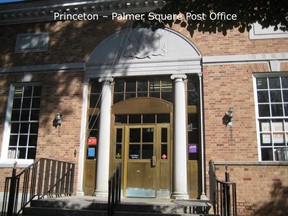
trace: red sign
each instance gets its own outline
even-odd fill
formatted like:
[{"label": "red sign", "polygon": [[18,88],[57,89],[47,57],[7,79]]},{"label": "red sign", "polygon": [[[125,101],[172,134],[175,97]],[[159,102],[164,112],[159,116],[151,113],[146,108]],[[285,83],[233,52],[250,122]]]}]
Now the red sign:
[{"label": "red sign", "polygon": [[95,137],[89,137],[88,140],[88,145],[97,145],[97,138]]}]

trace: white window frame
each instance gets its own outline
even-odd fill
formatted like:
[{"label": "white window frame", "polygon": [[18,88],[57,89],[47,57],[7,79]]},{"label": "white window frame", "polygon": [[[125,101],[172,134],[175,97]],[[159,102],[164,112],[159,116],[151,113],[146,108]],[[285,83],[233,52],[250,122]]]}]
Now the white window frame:
[{"label": "white window frame", "polygon": [[271,39],[284,38],[288,38],[288,33],[287,31],[285,32],[279,29],[275,31],[274,28],[275,27],[262,28],[262,27],[259,23],[255,23],[251,25],[253,26],[249,32],[249,37],[251,40],[258,39]]},{"label": "white window frame", "polygon": [[[280,134],[280,130],[275,133],[274,132],[272,127],[273,125],[271,122],[274,120],[282,120],[286,123],[283,126],[283,131],[281,131],[281,133],[284,133],[284,146],[285,144],[287,149],[288,145],[288,132],[287,128],[288,120],[288,116],[284,114],[283,113],[283,117],[279,116],[279,117],[272,116],[268,117],[261,117],[259,116],[259,112],[257,88],[257,78],[267,78],[278,77],[283,76],[288,77],[288,73],[280,72],[271,72],[269,73],[258,73],[253,75],[254,95],[254,99],[256,118],[257,139],[258,147],[258,155],[259,161],[262,161],[261,142],[260,120],[266,120],[264,119],[270,120],[270,124],[268,125],[272,128],[270,128],[270,132],[271,136],[270,135],[271,142],[271,146],[267,145],[268,148],[268,146],[273,148],[273,160],[270,161],[279,161],[280,160],[276,160],[274,152],[277,148],[277,146],[274,146],[275,143],[273,139],[273,134],[275,134],[279,133]],[[288,104],[288,102],[284,102],[283,99],[283,94],[282,96],[282,107],[284,104]],[[269,105],[270,107],[272,103],[271,102],[269,98]],[[283,91],[282,84],[280,88],[282,92]],[[271,90],[268,86],[268,92]],[[268,96],[270,99],[269,93],[268,94]]]},{"label": "white window frame", "polygon": [[10,138],[11,126],[11,122],[12,112],[14,97],[15,88],[21,86],[41,86],[41,84],[39,83],[34,83],[28,82],[26,83],[21,83],[11,84],[10,86],[8,99],[6,112],[6,116],[4,126],[4,131],[2,145],[1,154],[0,167],[12,167],[16,161],[17,163],[17,167],[25,167],[30,164],[34,162],[34,159],[9,159],[8,156],[8,151]]}]

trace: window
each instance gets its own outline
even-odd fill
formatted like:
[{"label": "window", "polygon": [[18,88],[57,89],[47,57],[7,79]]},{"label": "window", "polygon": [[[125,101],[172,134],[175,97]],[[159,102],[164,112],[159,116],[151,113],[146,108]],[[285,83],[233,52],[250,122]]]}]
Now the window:
[{"label": "window", "polygon": [[42,88],[38,85],[16,85],[12,87],[13,103],[11,116],[10,121],[10,133],[8,149],[8,159],[35,159],[37,143],[39,122],[40,105]]},{"label": "window", "polygon": [[118,102],[132,98],[138,97],[151,97],[160,98],[164,100],[168,101],[172,103],[173,101],[172,83],[169,77],[156,77],[158,78],[142,79],[136,79],[132,78],[123,80],[124,79],[115,79],[114,86],[114,97],[113,102],[114,104]]},{"label": "window", "polygon": [[260,147],[261,157],[262,161],[288,161],[288,145],[287,147],[288,140],[288,75],[280,75],[276,77],[275,76],[267,77],[260,77],[256,78],[257,98],[259,133]]}]

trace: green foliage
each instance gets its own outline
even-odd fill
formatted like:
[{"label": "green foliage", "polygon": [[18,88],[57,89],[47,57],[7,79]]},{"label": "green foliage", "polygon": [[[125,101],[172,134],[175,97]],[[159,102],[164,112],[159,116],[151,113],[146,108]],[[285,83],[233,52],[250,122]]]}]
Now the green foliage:
[{"label": "green foliage", "polygon": [[[217,32],[222,32],[225,36],[228,30],[236,28],[240,32],[249,31],[253,23],[257,22],[261,24],[263,28],[266,28],[272,26],[275,30],[280,29],[284,31],[288,31],[288,0],[240,0],[236,1],[230,0],[168,0],[163,8],[155,10],[154,13],[162,15],[172,14],[176,15],[181,14],[186,18],[182,20],[175,19],[173,20],[162,18],[161,20],[149,19],[148,13],[145,15],[145,19],[135,22],[134,26],[148,27],[153,29],[162,28],[166,25],[170,26],[174,23],[180,24],[180,26],[187,29],[192,36],[195,31],[214,33]],[[228,20],[223,17],[216,17],[216,19],[210,19],[209,15],[213,13],[217,14],[219,12],[223,12],[226,14],[236,14],[237,18],[234,20]],[[187,19],[186,13],[197,15],[198,14],[205,14],[207,19]]]}]

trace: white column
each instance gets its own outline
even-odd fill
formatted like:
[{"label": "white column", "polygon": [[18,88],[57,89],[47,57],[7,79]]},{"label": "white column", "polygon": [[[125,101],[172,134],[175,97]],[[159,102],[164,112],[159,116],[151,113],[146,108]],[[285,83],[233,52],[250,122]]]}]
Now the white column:
[{"label": "white column", "polygon": [[186,106],[185,87],[184,80],[188,77],[185,75],[172,75],[171,78],[174,82],[174,111],[173,109],[174,115],[174,143],[173,174],[173,189],[172,198],[177,199],[189,199],[188,190],[187,167],[187,132],[186,115],[187,117]]},{"label": "white column", "polygon": [[84,196],[83,185],[84,168],[85,154],[85,148],[86,134],[86,130],[87,124],[86,126],[87,118],[88,96],[88,91],[89,79],[87,78],[85,78],[84,83],[83,93],[82,112],[81,128],[80,139],[80,146],[78,152],[79,157],[78,164],[78,174],[77,191],[76,195],[79,196]]},{"label": "white column", "polygon": [[94,194],[97,197],[108,197],[108,187],[109,173],[110,151],[110,136],[111,116],[112,94],[112,90],[111,83],[113,82],[113,78],[100,78],[98,82],[103,82],[102,89],[101,103],[100,112],[99,138],[98,148],[97,167],[96,188]]},{"label": "white column", "polygon": [[200,101],[200,117],[201,135],[201,177],[202,185],[201,190],[202,190],[200,198],[202,200],[208,200],[205,190],[205,181],[206,183],[205,176],[205,155],[204,130],[204,121],[203,104],[203,94],[202,89],[203,91],[202,82],[202,73],[200,73],[198,74],[199,78],[199,89],[200,95],[199,93]]}]

